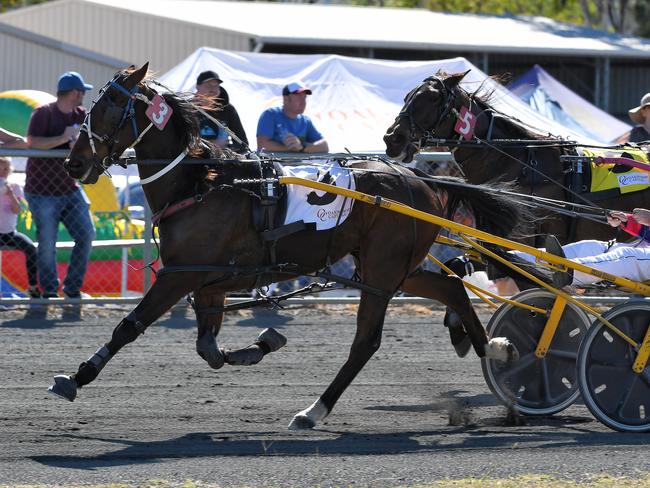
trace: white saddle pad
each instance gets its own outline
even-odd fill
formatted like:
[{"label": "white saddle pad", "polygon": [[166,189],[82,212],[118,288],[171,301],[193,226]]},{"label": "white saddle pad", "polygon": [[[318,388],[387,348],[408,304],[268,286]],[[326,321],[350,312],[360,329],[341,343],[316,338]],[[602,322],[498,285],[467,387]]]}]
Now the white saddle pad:
[{"label": "white saddle pad", "polygon": [[[302,220],[306,223],[316,223],[316,230],[326,230],[344,222],[352,210],[354,199],[317,190],[299,185],[289,184],[287,188],[288,197],[287,210],[284,225]],[[355,190],[355,181],[350,171],[340,167],[339,162],[325,162],[316,166],[283,166],[284,176],[292,176],[334,185],[343,188]]]}]

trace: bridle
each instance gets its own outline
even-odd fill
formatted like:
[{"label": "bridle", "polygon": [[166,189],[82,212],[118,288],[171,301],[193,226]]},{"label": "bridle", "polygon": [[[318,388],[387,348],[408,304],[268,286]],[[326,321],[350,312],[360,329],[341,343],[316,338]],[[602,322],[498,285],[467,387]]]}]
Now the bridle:
[{"label": "bridle", "polygon": [[[116,82],[117,76],[101,88],[97,99],[92,102],[91,109],[87,114],[80,130],[88,135],[89,143],[93,154],[92,163],[98,169],[100,174],[105,173],[112,164],[119,164],[119,155],[113,150],[119,142],[118,135],[124,126],[130,122],[133,129],[134,141],[126,149],[135,147],[154,124],[149,124],[146,129],[139,133],[135,115],[135,105],[138,100],[151,106],[151,100],[144,94],[139,92],[138,84],[133,89],[128,90]],[[109,124],[114,124],[114,128],[110,134],[98,134],[92,130],[91,120],[94,107],[106,95],[108,106],[105,116]],[[114,88],[127,96],[128,100],[127,104],[123,107],[118,106],[106,93],[110,88]],[[101,160],[99,160],[95,145],[95,141],[100,144],[108,146],[108,155]]]},{"label": "bridle", "polygon": [[[409,138],[412,143],[420,147],[428,141],[435,138],[436,132],[440,127],[453,113],[454,104],[456,99],[456,92],[452,89],[448,89],[443,80],[437,76],[433,75],[428,77],[415,89],[410,92],[407,96],[403,107],[398,116],[399,118],[408,120],[409,126]],[[431,82],[438,82],[444,100],[444,104],[436,123],[434,127],[430,128],[422,128],[416,121],[413,115],[414,108],[413,103],[421,88]]]}]

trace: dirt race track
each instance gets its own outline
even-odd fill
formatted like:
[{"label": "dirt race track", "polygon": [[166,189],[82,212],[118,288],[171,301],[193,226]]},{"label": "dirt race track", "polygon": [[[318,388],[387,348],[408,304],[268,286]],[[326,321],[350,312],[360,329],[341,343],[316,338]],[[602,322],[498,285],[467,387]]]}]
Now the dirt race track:
[{"label": "dirt race track", "polygon": [[[293,415],[313,402],[322,393],[344,361],[354,333],[354,307],[290,309],[281,312],[235,313],[229,316],[220,337],[223,347],[242,347],[252,342],[263,327],[273,326],[288,337],[288,345],[255,366],[211,370],[194,351],[195,329],[193,314],[182,309],[164,317],[111,361],[95,382],[81,390],[74,404],[56,399],[45,392],[55,374],[70,374],[106,340],[126,311],[108,307],[85,305],[81,312],[76,307],[0,311],[0,359],[4,378],[0,390],[0,484],[81,484],[119,482],[139,483],[153,478],[175,483],[191,480],[227,486],[385,486],[408,485],[446,478],[503,477],[522,474],[549,474],[579,480],[604,473],[640,477],[650,472],[650,435],[616,433],[597,422],[583,405],[575,405],[554,417],[527,419],[523,426],[508,423],[505,408],[497,404],[483,380],[479,360],[473,355],[457,359],[448,341],[440,309],[428,314],[421,306],[392,307],[385,323],[382,347],[343,396],[329,418],[314,431],[293,433],[286,428]],[[480,309],[480,317],[487,322],[487,309]]]}]

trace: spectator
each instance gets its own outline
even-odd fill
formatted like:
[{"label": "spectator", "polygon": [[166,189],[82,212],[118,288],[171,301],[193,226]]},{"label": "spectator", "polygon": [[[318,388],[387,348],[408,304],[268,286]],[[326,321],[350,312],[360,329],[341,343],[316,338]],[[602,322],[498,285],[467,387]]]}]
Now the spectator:
[{"label": "spectator", "polygon": [[303,114],[306,107],[306,97],[313,92],[300,82],[292,82],[285,86],[282,91],[283,99],[283,106],[270,108],[264,111],[259,118],[257,129],[257,145],[258,149],[276,152],[303,152],[307,153],[328,152],[328,143],[314,125],[309,117]]},{"label": "spectator", "polygon": [[28,236],[16,231],[17,218],[24,203],[24,195],[21,186],[15,183],[9,183],[8,178],[13,169],[9,158],[0,157],[0,247],[11,249],[15,249],[23,252],[25,256],[28,279],[28,286],[27,293],[33,298],[40,298],[40,291],[38,287],[37,262],[37,254],[36,247]]},{"label": "spectator", "polygon": [[632,142],[641,142],[650,140],[650,93],[646,93],[642,98],[639,106],[629,110],[628,113],[631,120],[637,124],[631,131],[627,141]]},{"label": "spectator", "polygon": [[3,147],[7,149],[23,149],[28,148],[26,138],[1,128],[0,129],[0,147]]},{"label": "spectator", "polygon": [[203,71],[197,78],[196,85],[197,89],[195,100],[199,106],[211,116],[219,121],[235,134],[243,142],[233,141],[227,132],[203,114],[199,113],[199,118],[201,137],[223,148],[227,147],[241,153],[248,151],[248,140],[236,109],[229,101],[229,96],[226,90],[221,86],[222,81],[214,71]]},{"label": "spectator", "polygon": [[[43,158],[29,158],[27,162],[25,193],[35,224],[38,244],[38,265],[40,286],[45,298],[58,297],[59,279],[56,266],[56,245],[59,223],[63,223],[75,242],[71,255],[67,275],[63,284],[63,294],[70,298],[82,297],[81,289],[86,271],[95,231],[89,209],[89,202],[82,188],[68,175],[63,166],[63,159]],[[39,107],[32,113],[28,130],[28,145],[35,149],[68,149],[74,144],[79,133],[79,128],[85,117],[86,111],[82,104],[85,92],[92,89],[92,85],[86,84],[80,74],[75,72],[65,72],[58,80],[56,101]]]}]

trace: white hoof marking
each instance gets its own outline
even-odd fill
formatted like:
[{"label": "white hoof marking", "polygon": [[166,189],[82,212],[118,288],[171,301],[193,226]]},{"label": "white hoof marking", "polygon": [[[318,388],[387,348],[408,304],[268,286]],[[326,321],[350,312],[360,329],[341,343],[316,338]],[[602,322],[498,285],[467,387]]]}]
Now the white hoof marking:
[{"label": "white hoof marking", "polygon": [[289,430],[305,430],[310,429],[316,426],[317,422],[325,418],[329,413],[323,403],[319,399],[306,409],[296,414],[293,418],[288,427]]},{"label": "white hoof marking", "polygon": [[507,338],[501,337],[491,338],[485,347],[486,358],[504,362],[516,360],[520,357],[517,350],[514,346]]}]

